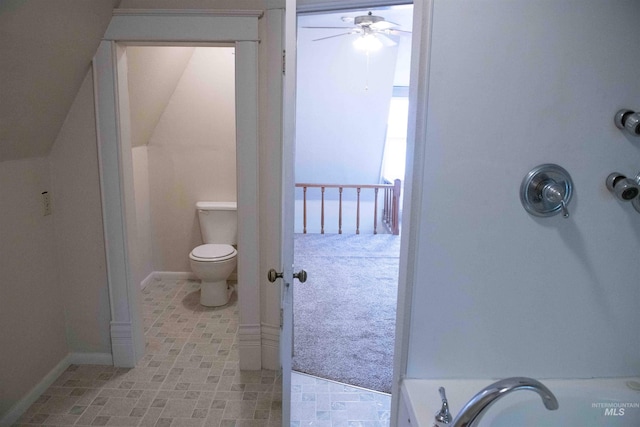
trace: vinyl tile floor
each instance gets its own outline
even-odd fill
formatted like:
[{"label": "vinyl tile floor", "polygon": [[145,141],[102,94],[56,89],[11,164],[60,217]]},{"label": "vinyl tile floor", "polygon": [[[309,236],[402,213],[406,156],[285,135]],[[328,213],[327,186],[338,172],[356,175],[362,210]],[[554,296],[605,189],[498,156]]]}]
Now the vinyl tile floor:
[{"label": "vinyl tile floor", "polygon": [[[15,426],[73,426],[230,427],[281,427],[282,392],[280,375],[274,371],[239,371],[237,345],[238,309],[235,293],[227,306],[215,308],[202,307],[199,303],[199,282],[190,280],[164,280],[153,281],[142,291],[142,300],[146,346],[145,355],[136,367],[132,369],[101,365],[70,365],[23,415]],[[372,427],[389,425],[390,396],[300,374],[292,373],[292,426]]]},{"label": "vinyl tile floor", "polygon": [[291,427],[313,426],[318,427],[388,427],[390,423],[390,410],[391,396],[387,394],[376,392],[299,373],[292,371],[291,416]]}]

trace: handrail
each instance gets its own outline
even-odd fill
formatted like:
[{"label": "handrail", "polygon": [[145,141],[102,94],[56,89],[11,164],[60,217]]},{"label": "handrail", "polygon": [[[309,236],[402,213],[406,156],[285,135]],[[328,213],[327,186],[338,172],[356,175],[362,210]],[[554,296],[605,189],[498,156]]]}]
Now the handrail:
[{"label": "handrail", "polygon": [[357,193],[356,212],[356,234],[360,234],[360,195],[362,189],[374,189],[374,217],[373,232],[377,235],[378,193],[380,188],[384,189],[384,200],[382,216],[383,223],[390,233],[395,235],[399,235],[399,225],[400,219],[399,210],[399,206],[401,186],[401,182],[398,178],[392,184],[386,180],[384,184],[328,184],[306,183],[296,183],[295,186],[303,189],[303,233],[307,234],[307,188],[321,188],[321,234],[325,234],[324,228],[325,222],[325,189],[330,188],[337,188],[339,192],[338,234],[342,234],[342,202],[343,188],[356,189]]}]

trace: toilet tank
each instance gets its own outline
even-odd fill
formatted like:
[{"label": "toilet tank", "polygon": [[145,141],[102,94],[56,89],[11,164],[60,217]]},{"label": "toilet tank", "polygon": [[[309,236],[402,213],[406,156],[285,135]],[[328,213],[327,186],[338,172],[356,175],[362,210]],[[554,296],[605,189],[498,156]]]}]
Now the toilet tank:
[{"label": "toilet tank", "polygon": [[202,201],[196,203],[202,238],[205,244],[211,243],[237,245],[237,202],[206,202]]}]

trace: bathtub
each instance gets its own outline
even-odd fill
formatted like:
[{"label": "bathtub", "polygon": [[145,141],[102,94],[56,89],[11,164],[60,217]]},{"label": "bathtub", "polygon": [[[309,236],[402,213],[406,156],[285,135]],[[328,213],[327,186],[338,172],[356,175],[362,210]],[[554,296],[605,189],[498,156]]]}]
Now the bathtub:
[{"label": "bathtub", "polygon": [[[517,391],[500,398],[483,416],[480,426],[493,427],[531,427],[535,426],[556,427],[640,427],[640,378],[616,378],[609,379],[541,380],[555,395],[559,403],[559,410],[549,411],[544,407],[540,398],[536,393],[524,390]],[[480,390],[496,380],[431,380],[405,379],[401,385],[400,407],[398,421],[398,427],[433,427],[434,415],[440,408],[441,401],[438,392],[440,386],[445,387],[451,412],[454,418],[467,401]]]}]

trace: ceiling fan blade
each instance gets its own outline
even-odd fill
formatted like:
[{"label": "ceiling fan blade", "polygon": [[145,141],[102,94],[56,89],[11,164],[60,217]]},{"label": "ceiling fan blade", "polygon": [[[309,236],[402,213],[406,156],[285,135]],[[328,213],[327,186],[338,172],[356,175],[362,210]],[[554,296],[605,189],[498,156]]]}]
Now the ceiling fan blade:
[{"label": "ceiling fan blade", "polygon": [[411,31],[402,30],[396,29],[391,29],[384,31],[385,34],[396,35],[406,35],[411,34]]},{"label": "ceiling fan blade", "polygon": [[326,37],[318,38],[319,39],[314,39],[311,41],[319,41],[328,39],[332,38],[339,37],[347,35],[354,34],[353,32],[346,32],[348,33],[343,33]]},{"label": "ceiling fan blade", "polygon": [[378,21],[371,24],[370,27],[371,28],[377,31],[391,29],[391,28],[399,26],[400,25],[389,21],[381,20],[383,21]]},{"label": "ceiling fan blade", "polygon": [[377,33],[376,36],[382,43],[385,47],[395,46],[397,43],[385,35],[381,33]]},{"label": "ceiling fan blade", "polygon": [[320,26],[303,26],[299,28],[312,29],[351,29],[354,27],[343,27],[345,26],[339,27]]}]

